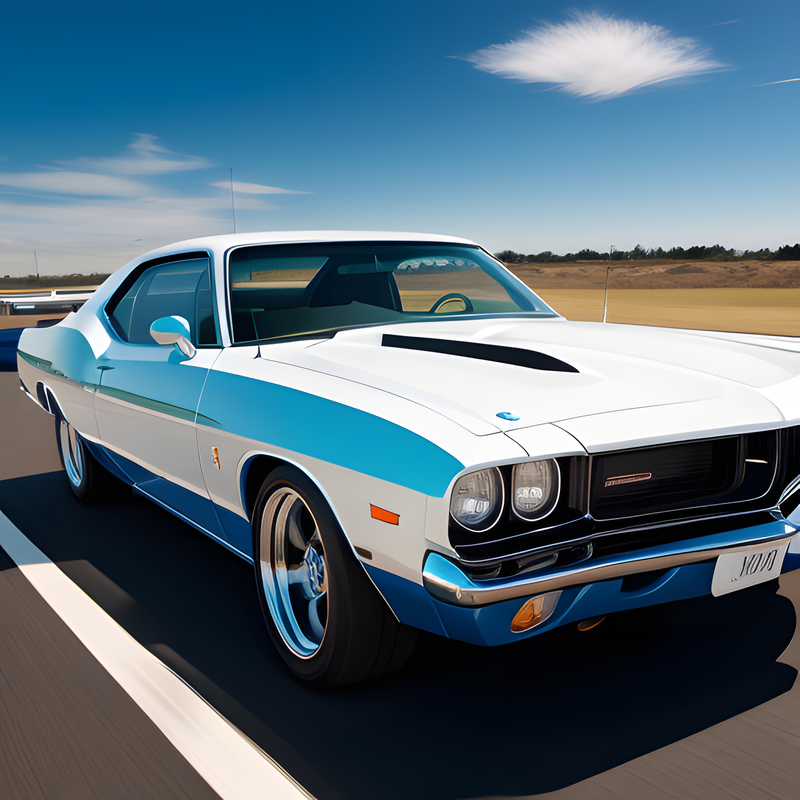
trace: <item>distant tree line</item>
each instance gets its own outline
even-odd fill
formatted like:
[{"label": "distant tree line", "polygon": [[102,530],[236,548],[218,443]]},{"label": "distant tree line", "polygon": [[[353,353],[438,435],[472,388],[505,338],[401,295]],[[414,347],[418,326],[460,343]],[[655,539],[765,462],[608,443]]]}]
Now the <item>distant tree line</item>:
[{"label": "distant tree line", "polygon": [[793,246],[785,245],[772,252],[767,247],[757,251],[727,249],[718,244],[712,246],[674,247],[666,251],[661,247],[647,249],[638,244],[630,251],[619,250],[603,253],[589,249],[560,256],[549,251],[526,255],[509,250],[505,250],[495,254],[496,258],[506,263],[521,263],[525,262],[544,263],[570,263],[580,261],[601,261],[605,260],[618,261],[653,259],[726,261],[779,260],[800,260],[800,242]]}]

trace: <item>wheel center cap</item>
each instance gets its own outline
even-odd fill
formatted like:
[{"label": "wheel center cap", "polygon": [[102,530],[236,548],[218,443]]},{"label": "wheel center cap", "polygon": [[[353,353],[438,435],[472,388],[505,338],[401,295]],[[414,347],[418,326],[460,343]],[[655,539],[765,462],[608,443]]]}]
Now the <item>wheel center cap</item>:
[{"label": "wheel center cap", "polygon": [[316,596],[322,594],[324,590],[325,574],[325,567],[323,558],[320,555],[313,547],[308,547],[305,552],[303,558],[303,563],[309,578],[310,587]]}]

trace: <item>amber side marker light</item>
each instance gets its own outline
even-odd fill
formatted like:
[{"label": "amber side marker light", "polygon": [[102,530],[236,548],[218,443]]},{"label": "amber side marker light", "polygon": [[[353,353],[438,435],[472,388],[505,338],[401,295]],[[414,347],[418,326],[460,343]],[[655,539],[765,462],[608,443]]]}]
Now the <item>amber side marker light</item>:
[{"label": "amber side marker light", "polygon": [[380,521],[395,525],[399,525],[399,515],[371,504],[370,505],[371,517]]},{"label": "amber side marker light", "polygon": [[600,616],[587,619],[579,622],[577,626],[579,631],[583,632],[591,630],[596,627],[605,620],[605,616]]},{"label": "amber side marker light", "polygon": [[518,633],[527,631],[547,620],[555,610],[557,602],[561,594],[561,590],[531,598],[524,603],[512,620],[510,627],[511,632]]}]

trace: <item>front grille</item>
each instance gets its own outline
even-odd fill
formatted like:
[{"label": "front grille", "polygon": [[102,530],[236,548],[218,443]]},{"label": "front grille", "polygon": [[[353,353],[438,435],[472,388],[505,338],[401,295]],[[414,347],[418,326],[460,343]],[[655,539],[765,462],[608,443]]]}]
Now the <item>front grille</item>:
[{"label": "front grille", "polygon": [[[800,428],[796,427],[788,431],[785,462],[785,473],[786,481],[783,482],[788,484],[794,479],[800,476]],[[793,513],[800,503],[800,490],[794,490],[785,500],[780,506],[781,511],[786,518]]]},{"label": "front grille", "polygon": [[[463,566],[479,571],[501,566],[503,576],[532,568],[528,562],[558,553],[552,566],[541,564],[544,570],[557,569],[588,545],[595,553],[628,552],[660,543],[683,540],[771,520],[768,510],[775,508],[783,491],[800,473],[800,426],[786,429],[611,452],[585,457],[558,458],[562,479],[562,493],[554,512],[537,524],[524,523],[509,513],[484,534],[469,534],[451,521],[449,536]],[[786,516],[800,504],[800,489],[779,507]]]},{"label": "front grille", "polygon": [[697,441],[604,454],[592,457],[589,512],[597,521],[604,521],[664,512],[685,510],[755,500],[767,494],[775,478],[778,455],[778,432],[767,432]]}]

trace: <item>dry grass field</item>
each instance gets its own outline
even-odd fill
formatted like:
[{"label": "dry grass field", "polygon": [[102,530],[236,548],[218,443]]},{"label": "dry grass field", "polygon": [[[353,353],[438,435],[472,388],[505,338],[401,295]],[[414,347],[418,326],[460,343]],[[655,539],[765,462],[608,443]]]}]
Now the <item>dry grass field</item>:
[{"label": "dry grass field", "polygon": [[[795,336],[800,336],[800,262],[702,262],[677,264],[673,261],[631,261],[613,263],[609,275],[607,321],[612,322]],[[572,264],[529,264],[509,265],[514,272],[554,308],[569,319],[595,321],[602,321],[607,263],[603,262]]]},{"label": "dry grass field", "polygon": [[[682,262],[655,260],[611,262],[608,287],[622,289],[664,289],[717,288],[800,288],[800,261]],[[572,264],[543,264],[527,263],[508,265],[527,284],[541,288],[604,288],[608,262],[579,262]]]}]

